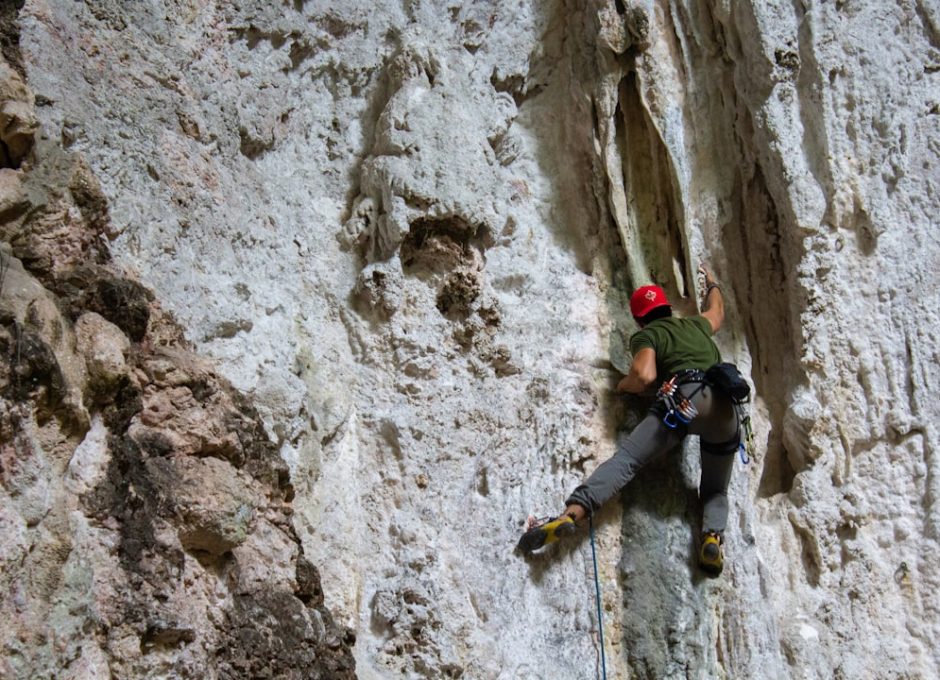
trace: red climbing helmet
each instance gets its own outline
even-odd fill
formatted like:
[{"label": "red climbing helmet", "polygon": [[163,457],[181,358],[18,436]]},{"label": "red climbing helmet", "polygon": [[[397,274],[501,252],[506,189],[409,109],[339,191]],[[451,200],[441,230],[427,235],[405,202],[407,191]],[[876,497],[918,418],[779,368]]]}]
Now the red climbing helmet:
[{"label": "red climbing helmet", "polygon": [[655,285],[649,285],[638,288],[632,295],[630,301],[630,307],[632,315],[636,318],[641,318],[645,316],[655,309],[664,306],[669,306],[670,304],[663,289]]}]

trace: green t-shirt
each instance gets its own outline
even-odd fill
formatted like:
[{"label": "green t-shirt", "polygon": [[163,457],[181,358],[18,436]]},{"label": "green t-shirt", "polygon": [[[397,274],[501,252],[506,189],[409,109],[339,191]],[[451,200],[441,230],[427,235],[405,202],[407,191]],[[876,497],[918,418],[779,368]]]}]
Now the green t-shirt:
[{"label": "green t-shirt", "polygon": [[721,360],[719,352],[711,337],[712,333],[711,324],[701,315],[687,318],[671,317],[656,320],[630,337],[630,351],[634,356],[643,348],[652,348],[656,354],[657,380],[662,381],[672,374],[685,369],[693,369],[706,370]]}]

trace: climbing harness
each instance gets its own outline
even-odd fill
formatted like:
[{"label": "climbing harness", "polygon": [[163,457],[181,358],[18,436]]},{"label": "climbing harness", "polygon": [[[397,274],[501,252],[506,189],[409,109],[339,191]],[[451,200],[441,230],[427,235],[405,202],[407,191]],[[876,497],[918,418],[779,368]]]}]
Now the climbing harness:
[{"label": "climbing harness", "polygon": [[739,440],[738,450],[742,464],[750,463],[749,451],[753,451],[753,434],[749,415],[746,408],[750,400],[750,387],[737,367],[731,363],[723,362],[710,367],[705,375],[705,381],[731,399],[738,420],[739,428],[744,430],[744,437]]},{"label": "climbing harness", "polygon": [[[662,421],[668,428],[673,429],[688,425],[699,414],[691,399],[707,385],[721,392],[731,399],[740,429],[743,429],[744,437],[740,439],[737,448],[742,464],[748,464],[750,460],[749,452],[753,451],[753,434],[750,418],[746,408],[750,401],[750,387],[735,365],[730,363],[719,363],[709,368],[706,372],[690,369],[678,372],[672,376],[661,385],[656,395],[664,411]],[[681,386],[690,382],[698,382],[699,386],[688,395],[684,395],[678,390]]]},{"label": "climbing harness", "polygon": [[602,678],[606,680],[606,663],[604,646],[603,625],[600,584],[599,579],[595,543],[595,534],[593,524],[593,515],[589,515],[590,539],[593,563],[597,611],[597,624],[599,633],[600,651]]}]

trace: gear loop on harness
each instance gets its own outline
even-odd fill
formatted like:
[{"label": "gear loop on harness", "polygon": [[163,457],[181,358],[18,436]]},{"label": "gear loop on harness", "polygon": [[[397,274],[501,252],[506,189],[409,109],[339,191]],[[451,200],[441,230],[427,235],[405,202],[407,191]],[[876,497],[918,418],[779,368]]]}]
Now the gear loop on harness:
[{"label": "gear loop on harness", "polygon": [[[685,369],[674,374],[662,383],[657,393],[657,401],[663,405],[665,411],[662,417],[662,422],[670,429],[676,429],[683,425],[688,426],[699,413],[692,402],[692,398],[707,385],[704,379],[704,372],[696,369]],[[682,394],[679,388],[694,381],[700,384],[688,395]]]},{"label": "gear loop on harness", "polygon": [[[708,373],[697,369],[685,369],[674,374],[661,384],[657,393],[657,401],[663,409],[662,421],[665,426],[673,430],[689,425],[698,413],[691,399],[707,385],[722,392],[719,386],[714,385],[709,379]],[[738,423],[738,431],[736,435],[736,446],[731,453],[738,452],[742,463],[746,465],[750,462],[749,451],[753,451],[753,435],[749,415],[744,409],[749,400],[749,394],[741,398],[730,396]],[[680,390],[681,386],[694,382],[699,384],[690,394],[684,395]],[[734,366],[729,363],[718,366]]]}]

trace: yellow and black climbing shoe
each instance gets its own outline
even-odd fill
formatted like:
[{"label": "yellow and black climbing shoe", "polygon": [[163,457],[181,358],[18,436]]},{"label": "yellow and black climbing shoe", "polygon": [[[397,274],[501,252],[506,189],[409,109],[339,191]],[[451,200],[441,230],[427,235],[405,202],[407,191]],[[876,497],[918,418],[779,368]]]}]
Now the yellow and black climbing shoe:
[{"label": "yellow and black climbing shoe", "polygon": [[721,544],[721,535],[715,532],[708,532],[703,535],[699,552],[699,565],[702,570],[710,575],[717,576],[723,571],[723,558]]},{"label": "yellow and black climbing shoe", "polygon": [[530,553],[565,536],[570,536],[576,532],[576,526],[572,518],[568,515],[562,515],[556,518],[548,519],[533,525],[530,520],[530,527],[519,540],[517,548],[525,553]]}]

